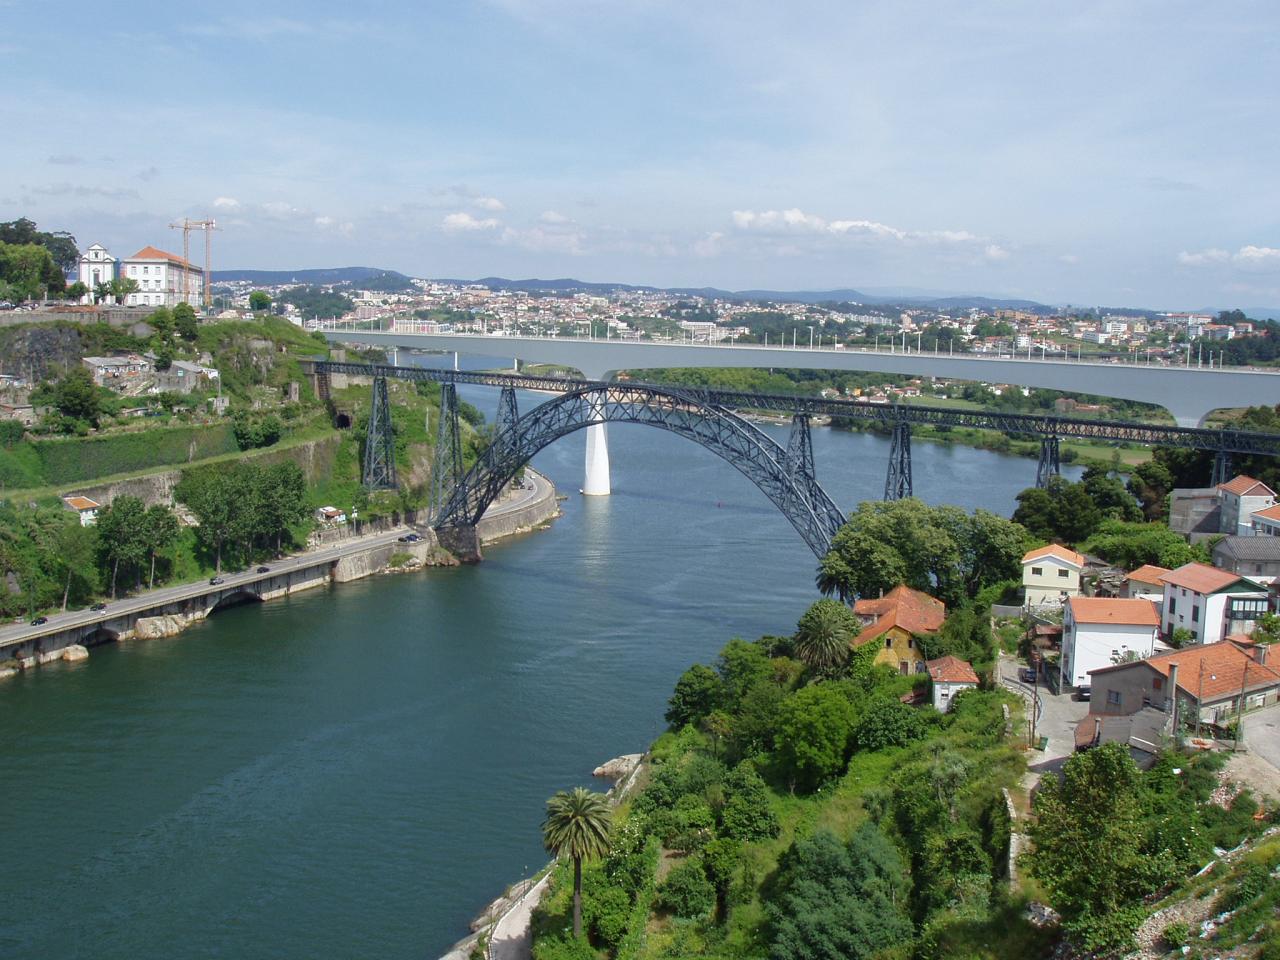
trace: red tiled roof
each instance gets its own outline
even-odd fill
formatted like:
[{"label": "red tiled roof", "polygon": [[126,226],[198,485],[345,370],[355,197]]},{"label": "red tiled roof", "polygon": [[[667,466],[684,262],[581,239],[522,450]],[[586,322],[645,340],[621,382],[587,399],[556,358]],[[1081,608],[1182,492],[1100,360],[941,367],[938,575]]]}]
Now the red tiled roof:
[{"label": "red tiled roof", "polygon": [[100,506],[100,504],[86,497],[76,495],[64,497],[63,502],[70,508],[79,511],[94,509]]},{"label": "red tiled roof", "polygon": [[1261,517],[1268,520],[1280,521],[1280,503],[1255,512],[1251,515],[1254,517]]},{"label": "red tiled roof", "polygon": [[[1280,672],[1267,665],[1256,662],[1250,655],[1231,642],[1224,640],[1212,644],[1192,646],[1165,652],[1137,663],[1144,664],[1167,678],[1171,664],[1178,664],[1178,687],[1188,695],[1200,701],[1213,701],[1233,694],[1239,695],[1243,683],[1246,690],[1280,685]],[[1134,667],[1139,664],[1126,663],[1090,671],[1091,675],[1098,673]]]},{"label": "red tiled roof", "polygon": [[196,272],[202,272],[201,268],[185,260],[180,256],[166,252],[149,245],[126,260],[159,260],[172,262]]},{"label": "red tiled roof", "polygon": [[1137,581],[1142,583],[1155,584],[1162,582],[1162,578],[1171,572],[1169,569],[1150,564],[1145,564],[1125,575],[1124,580]]},{"label": "red tiled roof", "polygon": [[904,585],[900,585],[881,598],[857,600],[854,607],[855,614],[877,617],[875,622],[862,630],[854,644],[858,645],[881,635],[896,625],[914,635],[934,632],[941,627],[946,615],[945,605],[940,601],[922,592],[914,590]]},{"label": "red tiled roof", "polygon": [[1060,544],[1051,544],[1046,546],[1029,551],[1021,558],[1023,564],[1048,556],[1063,560],[1079,567],[1084,567],[1086,560],[1084,556]]},{"label": "red tiled roof", "polygon": [[1081,623],[1112,624],[1147,626],[1159,626],[1159,615],[1157,607],[1152,601],[1143,599],[1127,599],[1092,597],[1069,597],[1067,602],[1074,620]]},{"label": "red tiled roof", "polygon": [[937,659],[927,661],[926,666],[931,678],[935,681],[957,683],[978,683],[978,677],[969,663],[951,655],[947,655]]},{"label": "red tiled roof", "polygon": [[[1239,475],[1227,483],[1219,484],[1219,489],[1238,496],[1253,495],[1257,496],[1264,495],[1275,496],[1275,492],[1260,481],[1245,475]],[[1259,486],[1262,492],[1254,492]]]},{"label": "red tiled roof", "polygon": [[1190,562],[1163,576],[1164,583],[1189,589],[1201,594],[1209,594],[1229,586],[1242,579],[1239,575],[1198,562]]}]

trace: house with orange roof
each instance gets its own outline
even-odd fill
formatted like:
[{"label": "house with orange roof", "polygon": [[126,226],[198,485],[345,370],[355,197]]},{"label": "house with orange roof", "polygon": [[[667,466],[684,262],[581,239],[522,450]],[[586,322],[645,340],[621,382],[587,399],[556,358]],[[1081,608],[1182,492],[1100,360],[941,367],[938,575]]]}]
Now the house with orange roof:
[{"label": "house with orange roof", "polygon": [[1162,633],[1167,640],[1176,628],[1184,628],[1190,631],[1196,643],[1215,643],[1231,633],[1251,633],[1256,623],[1268,610],[1268,592],[1265,586],[1236,573],[1193,561],[1163,576]]},{"label": "house with orange roof", "polygon": [[1246,645],[1224,640],[1215,643],[1170,650],[1144,660],[1102,667],[1091,672],[1092,692],[1090,712],[1115,715],[1134,713],[1148,706],[1172,713],[1175,709],[1183,724],[1227,722],[1238,710],[1250,711],[1275,704],[1280,696],[1280,670],[1267,662],[1268,647],[1264,645]]},{"label": "house with orange roof", "polygon": [[1090,671],[1128,659],[1148,657],[1159,650],[1169,649],[1159,638],[1160,615],[1156,604],[1146,599],[1083,597],[1069,597],[1064,607],[1063,634],[1060,663],[1061,686],[1081,687],[1088,684]]},{"label": "house with orange roof", "polygon": [[948,712],[957,694],[978,687],[979,680],[970,663],[949,654],[926,662],[925,666],[931,680],[932,704],[939,712]]},{"label": "house with orange roof", "polygon": [[919,647],[918,638],[940,630],[946,616],[946,607],[942,602],[920,591],[914,590],[903,584],[879,598],[857,600],[853,611],[865,625],[854,643],[855,648],[875,642],[880,648],[873,662],[890,666],[904,674],[925,673],[925,661]]},{"label": "house with orange roof", "polygon": [[1141,598],[1162,601],[1164,585],[1162,580],[1163,576],[1171,572],[1169,569],[1150,564],[1145,564],[1125,575],[1122,595],[1126,598]]},{"label": "house with orange roof", "polygon": [[97,516],[101,504],[87,497],[76,495],[70,495],[62,498],[62,502],[67,509],[78,513],[81,526],[92,526],[96,524]]},{"label": "house with orange roof", "polygon": [[126,305],[173,307],[182,302],[200,304],[205,280],[203,270],[179,256],[148,245],[132,256],[122,259],[119,266],[119,277],[135,280],[140,288],[126,298]]},{"label": "house with orange roof", "polygon": [[1269,536],[1280,537],[1280,505],[1273,505],[1253,513],[1251,517],[1252,533],[1257,536]]},{"label": "house with orange roof", "polygon": [[1252,518],[1254,514],[1276,504],[1276,493],[1264,483],[1246,475],[1238,475],[1231,480],[1218,486],[1220,509],[1220,532],[1232,535],[1248,535],[1252,534]]},{"label": "house with orange roof", "polygon": [[1069,597],[1079,595],[1081,588],[1081,577],[1086,565],[1086,558],[1081,554],[1057,543],[1027,551],[1022,558],[1024,604],[1028,607],[1036,607],[1061,604]]}]

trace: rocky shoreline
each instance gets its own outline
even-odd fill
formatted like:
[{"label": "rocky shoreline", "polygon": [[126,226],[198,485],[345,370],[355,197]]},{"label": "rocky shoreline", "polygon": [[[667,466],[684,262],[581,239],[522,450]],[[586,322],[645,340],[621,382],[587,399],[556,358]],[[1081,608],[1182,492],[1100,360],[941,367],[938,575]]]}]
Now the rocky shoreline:
[{"label": "rocky shoreline", "polygon": [[[554,866],[553,860],[533,876],[519,881],[509,887],[505,893],[486,906],[469,924],[470,934],[456,942],[439,960],[469,960],[474,956],[488,956],[482,946],[504,917],[531,895]],[[592,776],[613,781],[613,785],[608,792],[611,803],[617,806],[633,787],[643,766],[644,754],[626,754],[605,762],[592,771]]]}]

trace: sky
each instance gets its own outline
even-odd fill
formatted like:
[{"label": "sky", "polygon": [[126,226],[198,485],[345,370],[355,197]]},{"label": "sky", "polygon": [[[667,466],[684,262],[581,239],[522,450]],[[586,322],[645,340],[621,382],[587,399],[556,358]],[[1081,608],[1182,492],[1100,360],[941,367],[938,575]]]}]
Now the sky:
[{"label": "sky", "polygon": [[379,266],[422,277],[560,277],[673,286],[807,290],[842,288],[978,293],[1068,304],[1180,308],[1280,305],[1280,3],[1165,0],[793,2],[622,0],[502,0],[340,3],[225,0],[212,4],[62,2],[56,15],[35,0],[0,0],[0,221],[24,216],[125,256],[148,244],[181,252],[177,218],[215,217],[214,269]]}]

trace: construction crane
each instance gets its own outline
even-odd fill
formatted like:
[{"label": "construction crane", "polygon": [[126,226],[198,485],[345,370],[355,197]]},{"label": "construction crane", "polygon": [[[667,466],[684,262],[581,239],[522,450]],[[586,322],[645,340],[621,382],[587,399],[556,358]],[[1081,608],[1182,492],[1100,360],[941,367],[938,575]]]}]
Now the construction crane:
[{"label": "construction crane", "polygon": [[202,301],[206,312],[211,306],[211,233],[218,228],[214,219],[208,218],[198,220],[184,219],[169,224],[170,228],[183,230],[183,300],[189,303],[190,283],[189,237],[191,229],[199,229],[204,231],[205,246],[203,294]]}]

